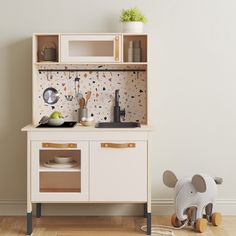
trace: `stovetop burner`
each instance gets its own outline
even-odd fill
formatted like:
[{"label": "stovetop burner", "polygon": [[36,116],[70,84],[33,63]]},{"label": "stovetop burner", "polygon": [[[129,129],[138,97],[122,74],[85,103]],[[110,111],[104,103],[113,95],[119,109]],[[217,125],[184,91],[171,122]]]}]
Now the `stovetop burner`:
[{"label": "stovetop burner", "polygon": [[62,125],[58,126],[51,126],[47,124],[41,124],[36,127],[37,128],[71,128],[75,126],[77,122],[75,121],[65,121]]}]

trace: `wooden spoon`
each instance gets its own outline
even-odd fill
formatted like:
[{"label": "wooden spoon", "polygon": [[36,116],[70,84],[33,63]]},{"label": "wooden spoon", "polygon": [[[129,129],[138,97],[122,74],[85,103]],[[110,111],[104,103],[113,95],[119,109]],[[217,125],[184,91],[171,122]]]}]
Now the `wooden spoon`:
[{"label": "wooden spoon", "polygon": [[88,100],[90,99],[92,92],[91,91],[87,91],[86,94],[85,99],[86,97],[85,107],[87,107]]},{"label": "wooden spoon", "polygon": [[84,109],[85,107],[85,98],[83,96],[79,101],[80,108]]}]

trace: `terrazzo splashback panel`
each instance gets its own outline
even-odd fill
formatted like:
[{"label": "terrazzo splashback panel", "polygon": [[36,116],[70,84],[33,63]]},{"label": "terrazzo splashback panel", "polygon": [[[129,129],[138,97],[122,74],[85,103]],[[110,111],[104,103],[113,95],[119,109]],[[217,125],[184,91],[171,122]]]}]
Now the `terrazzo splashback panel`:
[{"label": "terrazzo splashback panel", "polygon": [[[39,121],[41,117],[45,115],[49,116],[53,111],[58,111],[62,113],[66,120],[78,120],[78,111],[79,105],[75,95],[78,90],[78,82],[75,82],[75,78],[79,78],[79,91],[85,98],[86,91],[91,91],[92,93],[91,97],[87,104],[88,112],[88,116],[94,117],[95,121],[113,121],[114,94],[116,89],[120,89],[120,105],[121,109],[125,108],[127,114],[121,121],[138,121],[143,124],[147,124],[147,88],[146,71],[136,72],[93,71],[65,72],[56,71],[52,72],[45,72],[38,72],[37,83],[37,95],[36,100],[37,107],[35,110],[36,114],[35,115],[37,121]],[[115,66],[88,65],[83,67],[76,65],[65,66],[61,65],[40,65],[37,69],[121,69],[130,69],[129,66]],[[59,93],[59,100],[53,105],[46,104],[43,98],[43,91],[49,87],[54,87]],[[145,66],[137,66],[134,68],[145,69]]]}]

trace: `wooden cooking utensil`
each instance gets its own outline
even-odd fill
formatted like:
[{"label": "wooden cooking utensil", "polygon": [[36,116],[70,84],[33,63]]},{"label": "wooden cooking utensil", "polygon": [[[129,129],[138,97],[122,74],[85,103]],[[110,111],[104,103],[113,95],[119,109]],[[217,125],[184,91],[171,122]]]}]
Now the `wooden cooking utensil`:
[{"label": "wooden cooking utensil", "polygon": [[85,99],[86,98],[82,97],[79,102],[80,108],[83,108],[81,109],[85,108]]},{"label": "wooden cooking utensil", "polygon": [[91,93],[91,91],[87,91],[85,97],[86,98],[85,107],[87,107],[88,100],[90,99],[92,91]]}]

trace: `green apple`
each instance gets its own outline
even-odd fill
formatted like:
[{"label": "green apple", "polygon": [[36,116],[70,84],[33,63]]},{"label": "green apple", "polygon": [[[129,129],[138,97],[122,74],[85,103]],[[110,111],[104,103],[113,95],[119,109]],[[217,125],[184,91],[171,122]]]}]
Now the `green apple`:
[{"label": "green apple", "polygon": [[60,112],[56,111],[55,110],[52,114],[51,112],[50,118],[52,119],[56,119],[63,118],[62,114]]}]

